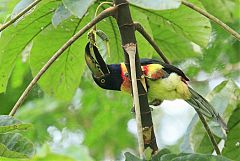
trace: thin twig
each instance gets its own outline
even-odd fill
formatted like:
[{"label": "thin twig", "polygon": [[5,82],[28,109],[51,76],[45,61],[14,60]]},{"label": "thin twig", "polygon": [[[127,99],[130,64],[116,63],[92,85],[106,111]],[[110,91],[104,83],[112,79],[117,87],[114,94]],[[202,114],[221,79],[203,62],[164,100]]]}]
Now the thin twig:
[{"label": "thin twig", "polygon": [[111,7],[103,11],[96,17],[79,31],[73,36],[57,51],[48,61],[42,68],[38,73],[33,79],[25,90],[20,97],[14,106],[9,115],[11,116],[15,115],[15,114],[17,110],[23,102],[33,87],[41,77],[46,71],[66,49],[70,46],[80,37],[88,30],[103,19],[107,17],[112,16],[115,12],[117,7]]},{"label": "thin twig", "polygon": [[140,107],[139,98],[137,82],[136,71],[135,59],[136,51],[136,44],[130,43],[132,44],[127,44],[124,46],[123,47],[128,54],[130,63],[130,68],[132,87],[134,104],[136,116],[137,132],[139,148],[140,159],[143,159],[144,157],[144,148],[143,131],[141,117]]},{"label": "thin twig", "polygon": [[43,0],[37,0],[33,2],[18,14],[12,19],[7,22],[0,27],[0,32],[1,32],[12,24],[20,18],[26,13],[30,10],[40,2]]},{"label": "thin twig", "polygon": [[182,4],[183,4],[188,7],[198,12],[208,18],[212,21],[219,25],[220,26],[225,30],[235,37],[237,39],[240,41],[240,34],[238,33],[227,25],[220,20],[214,16],[210,14],[204,10],[187,1],[183,0],[181,0]]},{"label": "thin twig", "polygon": [[163,60],[165,63],[170,64],[170,62],[165,56],[161,50],[156,43],[151,37],[145,30],[143,26],[139,23],[135,22],[134,25],[135,25],[135,29],[147,40],[159,55]]},{"label": "thin twig", "polygon": [[209,137],[214,149],[215,150],[217,155],[221,155],[221,153],[218,147],[218,145],[213,135],[213,134],[210,129],[205,119],[199,110],[195,108],[196,111],[202,123],[203,124],[206,131]]}]

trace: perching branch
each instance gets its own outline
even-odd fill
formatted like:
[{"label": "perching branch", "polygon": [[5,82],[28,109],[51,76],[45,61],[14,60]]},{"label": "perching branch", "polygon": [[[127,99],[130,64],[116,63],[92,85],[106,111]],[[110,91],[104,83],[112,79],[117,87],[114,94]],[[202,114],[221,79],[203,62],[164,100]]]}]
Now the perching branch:
[{"label": "perching branch", "polygon": [[217,155],[221,155],[221,153],[218,147],[218,145],[213,135],[213,134],[210,129],[204,117],[200,111],[196,108],[194,108],[196,111],[204,127],[206,131],[213,146],[214,150],[215,150]]},{"label": "perching branch", "polygon": [[80,37],[87,31],[94,26],[94,25],[102,20],[107,17],[114,15],[115,11],[116,11],[117,7],[110,7],[103,11],[96,17],[79,31],[73,36],[57,51],[48,61],[42,68],[38,73],[33,79],[25,90],[20,97],[14,106],[9,115],[12,116],[14,116],[17,110],[23,102],[33,87],[41,77],[46,71],[66,49],[70,46]]},{"label": "perching branch", "polygon": [[156,43],[151,37],[145,30],[143,26],[139,23],[134,23],[135,27],[136,30],[147,40],[159,55],[163,60],[165,63],[170,64],[170,62],[165,56],[160,49]]},{"label": "perching branch", "polygon": [[[137,90],[139,91],[133,93],[133,97],[135,100],[137,96],[139,100],[139,103],[135,103],[135,106],[139,104],[140,106],[140,111],[142,128],[140,133],[138,135],[142,135],[141,137],[143,138],[144,144],[144,150],[148,148],[148,147],[152,150],[152,154],[155,154],[157,152],[158,148],[155,137],[152,119],[151,112],[148,102],[147,93],[145,88],[144,88],[146,85],[144,81],[143,82],[140,80],[144,80],[140,77],[142,76],[142,72],[138,53],[137,47],[136,46],[135,59],[135,63],[136,75],[130,72],[135,69],[130,70],[130,64],[131,66],[135,65],[129,61],[130,57],[133,57],[128,54],[128,52],[129,52],[127,48],[132,45],[136,45],[135,29],[133,21],[131,15],[128,2],[125,0],[114,0],[115,5],[122,5],[118,7],[117,13],[115,17],[117,21],[121,36],[122,41],[122,45],[124,49],[125,64],[127,68],[129,75],[129,76],[134,75],[135,78],[135,75],[137,80],[134,84],[137,83]],[[140,150],[140,156],[142,159],[143,153],[142,155],[142,150]],[[142,146],[142,143],[139,143],[139,146]],[[138,120],[136,121],[141,120],[137,118]],[[137,100],[134,101],[137,102]],[[134,86],[133,84],[131,85]],[[134,88],[136,91],[135,87]],[[135,94],[137,93],[138,95]],[[135,116],[138,117],[140,116]]]},{"label": "perching branch", "polygon": [[198,12],[208,18],[212,21],[219,25],[220,26],[225,30],[228,32],[240,41],[240,34],[238,33],[227,25],[220,20],[214,16],[210,14],[206,11],[200,8],[189,2],[185,0],[181,0],[182,4],[183,4],[188,7]]},{"label": "perching branch", "polygon": [[41,2],[41,0],[37,0],[33,2],[23,10],[17,15],[12,19],[7,22],[1,26],[0,27],[0,32],[1,32],[9,26],[15,22],[20,18],[26,13],[30,10],[40,2]]}]

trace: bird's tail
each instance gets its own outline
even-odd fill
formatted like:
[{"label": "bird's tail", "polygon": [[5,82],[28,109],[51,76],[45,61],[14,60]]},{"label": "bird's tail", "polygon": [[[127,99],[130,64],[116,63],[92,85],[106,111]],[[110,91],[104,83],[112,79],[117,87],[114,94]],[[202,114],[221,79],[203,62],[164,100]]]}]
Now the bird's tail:
[{"label": "bird's tail", "polygon": [[195,91],[191,88],[189,86],[189,90],[191,94],[192,95],[190,99],[186,100],[188,103],[196,109],[200,111],[202,114],[211,119],[213,119],[217,121],[221,126],[224,130],[227,130],[227,126],[226,124],[219,114],[219,113],[216,112],[214,108],[208,101]]}]

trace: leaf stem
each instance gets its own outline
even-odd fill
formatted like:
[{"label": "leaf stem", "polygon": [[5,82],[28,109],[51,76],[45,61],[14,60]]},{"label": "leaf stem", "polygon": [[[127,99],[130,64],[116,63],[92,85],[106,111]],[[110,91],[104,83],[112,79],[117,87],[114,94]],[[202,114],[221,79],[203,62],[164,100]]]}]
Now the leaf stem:
[{"label": "leaf stem", "polygon": [[197,108],[194,108],[196,111],[202,123],[203,124],[206,131],[209,137],[214,149],[215,150],[217,155],[221,155],[221,153],[218,147],[218,145],[213,135],[213,134],[210,129],[205,119],[201,113]]},{"label": "leaf stem", "polygon": [[0,32],[1,32],[15,22],[26,13],[40,2],[43,0],[37,0],[33,2],[18,14],[12,19],[7,22],[1,26],[0,27]]},{"label": "leaf stem", "polygon": [[135,22],[134,25],[135,25],[135,29],[147,40],[159,55],[165,63],[170,64],[170,62],[165,56],[161,50],[156,43],[151,37],[145,30],[143,26],[139,23]]},{"label": "leaf stem", "polygon": [[66,49],[70,46],[80,37],[87,31],[94,26],[94,25],[102,20],[107,17],[112,16],[115,12],[117,8],[116,5],[115,7],[111,7],[106,9],[103,11],[96,17],[79,31],[74,35],[58,50],[48,61],[41,69],[29,84],[28,86],[22,94],[12,109],[9,115],[12,116],[14,116],[16,112],[25,99],[26,98],[33,87],[38,81],[41,77],[47,70]]},{"label": "leaf stem", "polygon": [[238,33],[223,22],[217,18],[206,11],[185,0],[181,0],[182,4],[183,4],[188,7],[194,10],[208,18],[212,21],[219,25],[220,26],[226,31],[230,33],[232,35],[238,40],[240,41],[240,34]]}]

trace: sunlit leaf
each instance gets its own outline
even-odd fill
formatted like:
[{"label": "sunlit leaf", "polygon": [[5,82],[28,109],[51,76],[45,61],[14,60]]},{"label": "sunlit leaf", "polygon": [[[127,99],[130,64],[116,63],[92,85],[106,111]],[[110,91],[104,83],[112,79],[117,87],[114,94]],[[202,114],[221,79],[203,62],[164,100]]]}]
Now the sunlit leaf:
[{"label": "sunlit leaf", "polygon": [[[84,49],[87,42],[86,34],[80,38],[63,53],[62,56],[57,59],[49,69],[48,69],[39,82],[40,87],[49,94],[61,99],[69,101],[72,97],[76,90],[79,85],[81,77],[86,65],[84,57]],[[33,75],[36,75],[43,66],[63,44],[85,25],[90,21],[93,14],[94,9],[93,7],[90,14],[82,19],[79,19],[75,17],[68,19],[63,22],[56,29],[53,25],[49,25],[35,38],[33,47],[30,59],[30,63]]]},{"label": "sunlit leaf", "polygon": [[9,78],[14,67],[18,56],[33,39],[35,38],[44,30],[51,24],[51,17],[54,11],[54,7],[58,6],[57,5],[57,2],[50,2],[46,4],[48,5],[43,5],[42,7],[38,7],[32,14],[24,18],[24,20],[20,21],[16,27],[12,26],[10,27],[2,33],[2,35],[0,39],[0,67],[1,65],[0,72],[0,93],[5,92]]}]

